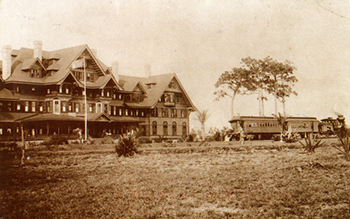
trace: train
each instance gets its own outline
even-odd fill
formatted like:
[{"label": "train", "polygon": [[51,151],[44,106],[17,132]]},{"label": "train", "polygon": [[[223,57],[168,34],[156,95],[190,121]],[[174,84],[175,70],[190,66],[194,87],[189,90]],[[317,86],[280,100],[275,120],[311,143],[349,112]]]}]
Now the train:
[{"label": "train", "polygon": [[315,117],[287,117],[283,125],[283,129],[276,118],[271,116],[234,116],[229,122],[231,123],[232,131],[231,140],[235,139],[238,140],[240,139],[243,133],[245,139],[252,140],[262,140],[266,139],[279,140],[281,137],[281,130],[284,137],[285,136],[293,136],[296,138],[303,138],[310,134],[316,134],[319,136],[323,136],[329,137],[337,134],[344,123],[344,117],[340,116],[336,119],[329,117],[320,121]]}]

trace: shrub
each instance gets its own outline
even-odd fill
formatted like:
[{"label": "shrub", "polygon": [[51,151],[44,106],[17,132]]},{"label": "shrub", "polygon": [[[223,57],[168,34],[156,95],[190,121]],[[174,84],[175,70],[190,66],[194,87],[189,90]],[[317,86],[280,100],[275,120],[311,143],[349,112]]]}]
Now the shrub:
[{"label": "shrub", "polygon": [[303,146],[304,150],[310,153],[314,153],[316,148],[323,146],[324,144],[321,139],[318,139],[317,135],[309,134],[309,135],[305,137],[305,144],[301,141],[299,139],[299,143]]},{"label": "shrub", "polygon": [[341,143],[337,145],[335,144],[334,143],[333,147],[340,151],[345,157],[346,160],[349,160],[350,156],[349,157],[350,153],[350,137],[348,136],[344,137],[338,137],[338,138],[340,142]]},{"label": "shrub", "polygon": [[123,135],[119,136],[119,137],[115,146],[115,150],[119,157],[120,156],[124,156],[126,157],[136,155],[134,154],[138,153],[138,148],[140,145],[139,143],[137,134],[131,133],[129,134]]},{"label": "shrub", "polygon": [[42,145],[50,146],[59,145],[68,144],[68,140],[64,137],[58,136],[52,136],[50,137],[43,142]]}]

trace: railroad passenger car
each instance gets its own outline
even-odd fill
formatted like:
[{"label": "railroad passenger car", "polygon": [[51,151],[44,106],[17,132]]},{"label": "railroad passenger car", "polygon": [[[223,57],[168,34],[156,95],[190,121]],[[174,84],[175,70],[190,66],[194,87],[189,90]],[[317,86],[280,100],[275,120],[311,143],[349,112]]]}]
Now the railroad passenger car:
[{"label": "railroad passenger car", "polygon": [[[239,133],[240,130],[243,130],[244,133],[254,139],[272,139],[276,135],[281,134],[281,126],[275,117],[261,116],[235,116],[229,121],[231,124],[234,133]],[[298,133],[302,137],[310,133],[319,133],[318,127],[320,122],[314,117],[288,117],[284,125],[284,130],[293,133]]]}]

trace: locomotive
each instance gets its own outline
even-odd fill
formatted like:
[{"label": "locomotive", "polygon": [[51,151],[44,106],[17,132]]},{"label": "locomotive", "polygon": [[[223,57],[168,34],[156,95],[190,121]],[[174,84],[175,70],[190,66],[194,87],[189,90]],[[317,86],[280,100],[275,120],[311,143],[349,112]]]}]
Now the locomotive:
[{"label": "locomotive", "polygon": [[250,140],[257,139],[255,140],[271,139],[276,140],[280,137],[282,129],[284,133],[292,134],[292,135],[303,138],[309,134],[326,135],[328,137],[332,135],[336,135],[342,125],[342,121],[344,121],[344,117],[340,116],[336,119],[330,118],[324,119],[320,121],[315,117],[287,117],[287,118],[283,125],[283,129],[275,117],[269,116],[234,116],[230,121],[233,131],[231,139],[236,139],[237,141],[240,137],[240,133],[244,133],[245,138]]}]

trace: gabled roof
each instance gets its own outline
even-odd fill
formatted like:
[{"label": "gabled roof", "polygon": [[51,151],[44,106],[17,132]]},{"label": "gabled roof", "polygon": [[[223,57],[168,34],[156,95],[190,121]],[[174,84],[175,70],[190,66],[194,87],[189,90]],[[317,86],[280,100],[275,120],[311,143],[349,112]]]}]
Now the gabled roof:
[{"label": "gabled roof", "polygon": [[130,91],[134,90],[135,86],[139,83],[143,85],[152,84],[151,88],[146,88],[147,95],[145,99],[141,103],[137,103],[141,106],[148,107],[154,107],[158,102],[160,98],[168,88],[170,83],[174,78],[179,85],[183,93],[187,99],[192,109],[195,110],[196,108],[192,102],[177,76],[175,73],[166,74],[151,76],[147,78],[136,77],[130,76],[120,75],[120,83],[126,91]]},{"label": "gabled roof", "polygon": [[136,88],[140,88],[143,93],[146,94],[147,94],[147,92],[144,86],[141,82],[138,82],[135,87],[133,91],[136,91]]},{"label": "gabled roof", "polygon": [[32,67],[35,63],[39,63],[39,64],[45,71],[45,67],[43,66],[41,61],[37,58],[29,58],[31,59],[27,59],[23,62],[22,69],[22,70],[26,70],[32,68]]},{"label": "gabled roof", "polygon": [[4,87],[1,91],[0,89],[0,99],[3,100],[18,100],[18,98],[17,98],[13,95],[11,91],[5,88]]},{"label": "gabled roof", "polygon": [[5,81],[8,82],[24,83],[37,84],[59,84],[63,82],[71,70],[70,68],[73,62],[79,58],[84,51],[88,51],[91,56],[95,61],[96,65],[101,73],[102,71],[101,77],[105,76],[107,71],[108,67],[95,57],[94,53],[91,50],[87,45],[82,45],[73,47],[52,51],[42,51],[43,59],[55,59],[55,61],[46,69],[51,70],[56,70],[53,75],[41,78],[32,77],[28,74],[21,70],[29,69],[35,62],[39,62],[43,68],[42,62],[37,58],[33,58],[33,49],[26,48],[22,48],[19,50],[13,50],[12,53],[15,57],[12,61],[13,66],[13,70],[11,76]]},{"label": "gabled roof", "polygon": [[90,122],[109,122],[112,120],[108,117],[109,116],[103,113],[89,113],[87,117],[87,120]]},{"label": "gabled roof", "polygon": [[118,89],[122,90],[123,89],[118,83],[115,79],[113,75],[109,74],[110,75],[101,76],[94,82],[86,82],[87,88],[94,89],[103,89],[111,80],[118,88]]}]

